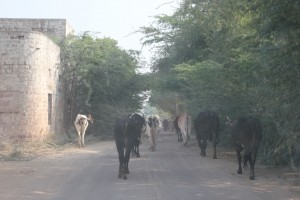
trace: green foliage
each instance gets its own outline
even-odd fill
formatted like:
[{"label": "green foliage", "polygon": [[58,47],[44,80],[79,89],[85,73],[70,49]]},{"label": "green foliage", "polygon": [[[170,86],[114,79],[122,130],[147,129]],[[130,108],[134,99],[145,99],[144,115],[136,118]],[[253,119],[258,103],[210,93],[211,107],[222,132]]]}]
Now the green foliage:
[{"label": "green foliage", "polygon": [[281,1],[277,0],[262,0],[258,1],[236,0],[211,1],[207,0],[182,0],[177,10],[170,16],[157,16],[154,24],[149,27],[144,27],[140,30],[145,35],[143,44],[155,46],[157,53],[156,58],[152,68],[157,78],[157,83],[152,92],[151,100],[152,104],[172,112],[176,106],[167,106],[162,99],[169,96],[176,100],[168,102],[175,104],[182,104],[186,110],[194,116],[200,111],[210,109],[217,111],[223,121],[227,115],[233,118],[252,115],[260,118],[264,124],[264,139],[261,149],[265,162],[271,164],[284,164],[288,163],[295,169],[299,161],[300,153],[296,146],[300,140],[300,43],[300,2],[296,0]]},{"label": "green foliage", "polygon": [[141,109],[144,96],[139,94],[147,87],[146,78],[143,78],[143,75],[136,73],[138,60],[133,55],[134,52],[127,52],[119,48],[115,40],[108,38],[99,38],[92,36],[89,32],[79,36],[72,36],[64,41],[62,45],[63,74],[63,78],[65,82],[65,90],[66,98],[70,102],[69,109],[65,111],[65,115],[69,116],[68,121],[69,126],[72,126],[72,122],[78,113],[84,113],[82,114],[92,113],[96,123],[92,125],[93,129],[92,132],[97,135],[112,134],[113,126],[116,117],[126,113],[136,111]]}]

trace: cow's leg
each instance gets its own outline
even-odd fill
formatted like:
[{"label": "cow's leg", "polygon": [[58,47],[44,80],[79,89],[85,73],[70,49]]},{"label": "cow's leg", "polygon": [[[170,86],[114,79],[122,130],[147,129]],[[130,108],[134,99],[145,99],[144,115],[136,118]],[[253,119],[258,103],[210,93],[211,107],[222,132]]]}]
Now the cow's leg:
[{"label": "cow's leg", "polygon": [[125,178],[123,175],[123,179],[127,179],[126,173],[127,174],[131,173],[129,171],[128,163],[129,165],[130,153],[133,145],[132,142],[130,142],[127,147],[126,149],[125,156],[125,160],[124,164],[125,170]]},{"label": "cow's leg", "polygon": [[156,146],[155,139],[155,130],[153,129],[151,129],[150,134],[150,151],[155,151],[155,144]]},{"label": "cow's leg", "polygon": [[124,180],[127,179],[126,170],[126,168],[125,157],[121,166],[121,170],[119,178],[123,178]]},{"label": "cow's leg", "polygon": [[237,143],[236,145],[235,143],[235,148],[237,155],[238,163],[239,167],[237,171],[238,174],[242,174],[242,169],[241,162],[242,160],[241,155],[241,151],[244,149],[242,145]]},{"label": "cow's leg", "polygon": [[74,123],[77,134],[77,140],[79,148],[81,147],[81,141],[80,143],[81,139],[81,128],[79,124],[75,122]]},{"label": "cow's leg", "polygon": [[239,167],[237,172],[238,174],[242,174],[241,160],[241,152],[239,151],[237,151],[237,155]]},{"label": "cow's leg", "polygon": [[200,145],[199,143],[200,150],[200,154],[203,158],[204,155],[203,148],[203,142],[204,141],[200,140]]},{"label": "cow's leg", "polygon": [[139,143],[135,142],[132,148],[131,153],[132,157],[133,155],[137,156],[138,154],[138,144]]},{"label": "cow's leg", "polygon": [[180,132],[182,133],[183,145],[186,146],[187,146],[187,135],[185,131]]},{"label": "cow's leg", "polygon": [[135,141],[134,145],[133,145],[131,153],[132,155],[136,155],[136,157],[140,157],[139,150],[140,141],[138,140],[136,141]]},{"label": "cow's leg", "polygon": [[249,156],[250,171],[250,175],[249,178],[250,180],[254,180],[255,179],[254,168],[254,162],[255,164],[254,157],[252,160],[252,156],[253,154],[252,152]]},{"label": "cow's leg", "polygon": [[182,134],[181,131],[177,131],[178,137],[178,142],[182,142],[183,140]]},{"label": "cow's leg", "polygon": [[258,151],[258,146],[256,147],[254,147],[254,149],[252,153],[250,154],[249,158],[250,170],[250,174],[249,178],[250,180],[254,180],[255,178],[254,168],[256,160],[256,156]]},{"label": "cow's leg", "polygon": [[213,143],[214,153],[213,158],[216,159],[217,159],[216,147],[218,143],[215,132],[213,135]]},{"label": "cow's leg", "polygon": [[183,134],[180,130],[179,136],[180,134],[180,142],[183,142]]},{"label": "cow's leg", "polygon": [[156,131],[154,131],[153,136],[153,151],[157,150],[156,149],[156,139],[155,141],[156,137],[155,139],[156,135]]},{"label": "cow's leg", "polygon": [[86,139],[84,139],[85,135],[85,130],[83,130],[81,136],[81,145],[83,149],[85,146],[84,140]]},{"label": "cow's leg", "polygon": [[217,159],[216,146],[217,145],[214,141],[213,144],[214,152],[213,159]]},{"label": "cow's leg", "polygon": [[151,130],[151,151],[154,151],[154,132],[152,127]]},{"label": "cow's leg", "polygon": [[206,153],[207,141],[206,140],[202,140],[202,147],[201,152],[202,150],[202,156],[205,157],[206,157]]},{"label": "cow's leg", "polygon": [[245,153],[244,157],[243,168],[246,169],[248,168],[248,165],[247,164],[249,160],[249,155],[248,155]]},{"label": "cow's leg", "polygon": [[124,155],[122,159],[120,162],[118,176],[118,178],[120,178],[127,179],[123,177],[125,176],[126,177],[124,161]]},{"label": "cow's leg", "polygon": [[136,156],[135,145],[132,149],[131,153],[132,157],[135,153]]},{"label": "cow's leg", "polygon": [[82,147],[81,142],[81,132],[79,132],[78,135],[78,143],[80,149]]},{"label": "cow's leg", "polygon": [[124,148],[122,147],[123,145],[121,144],[117,144],[117,148],[119,156],[119,167],[118,178],[124,177],[122,176],[125,174],[124,163],[125,158],[124,157]]},{"label": "cow's leg", "polygon": [[140,157],[139,150],[139,141],[136,147],[136,156],[139,157]]},{"label": "cow's leg", "polygon": [[153,151],[153,132],[151,128],[149,137],[150,145],[149,150],[152,151]]},{"label": "cow's leg", "polygon": [[206,140],[202,139],[199,134],[197,134],[197,138],[198,144],[200,148],[200,152],[201,150],[200,155],[203,157],[207,156],[206,155],[205,149],[206,149],[207,144]]},{"label": "cow's leg", "polygon": [[245,153],[244,157],[243,168],[246,169],[247,169],[248,165],[247,167],[248,160],[250,163],[251,155],[252,157],[251,153],[252,155],[251,150],[251,146],[250,144],[246,144],[245,146],[244,144],[244,149]]},{"label": "cow's leg", "polygon": [[202,147],[201,149],[202,145],[201,142],[201,138],[199,134],[197,133],[196,132],[196,136],[199,148],[200,148],[200,154],[202,157]]}]

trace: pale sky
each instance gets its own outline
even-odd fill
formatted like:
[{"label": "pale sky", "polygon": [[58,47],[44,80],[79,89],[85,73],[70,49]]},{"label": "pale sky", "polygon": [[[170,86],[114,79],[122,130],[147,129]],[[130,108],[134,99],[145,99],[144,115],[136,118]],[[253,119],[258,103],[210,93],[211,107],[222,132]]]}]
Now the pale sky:
[{"label": "pale sky", "polygon": [[[120,47],[129,50],[127,49],[141,50],[141,46],[140,39],[142,35],[138,34],[130,34],[136,31],[142,26],[147,26],[154,21],[153,16],[161,14],[172,14],[175,7],[177,7],[178,0],[0,0],[1,9],[0,18],[53,18],[66,19],[68,22],[74,29],[76,33],[80,33],[84,31],[100,32],[99,37],[109,37],[117,40]],[[144,49],[143,53],[145,57],[149,57],[150,53],[148,49]]]}]

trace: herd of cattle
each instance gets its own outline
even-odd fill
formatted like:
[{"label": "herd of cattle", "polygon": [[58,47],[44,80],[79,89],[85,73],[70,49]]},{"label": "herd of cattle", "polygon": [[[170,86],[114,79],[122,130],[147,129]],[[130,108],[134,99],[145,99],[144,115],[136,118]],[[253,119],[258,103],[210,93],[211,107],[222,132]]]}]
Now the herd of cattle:
[{"label": "herd of cattle", "polygon": [[[149,151],[156,151],[156,136],[159,130],[161,123],[158,115],[151,115],[144,117],[143,115],[136,113],[131,113],[121,117],[116,120],[114,128],[114,136],[117,149],[119,156],[119,168],[118,177],[120,178],[127,179],[127,175],[129,172],[128,163],[129,165],[130,156],[133,152],[138,157],[140,157],[139,151],[139,147],[143,132],[149,136],[150,144]],[[207,141],[211,141],[213,145],[213,159],[217,158],[216,146],[220,142],[219,131],[219,117],[217,113],[212,111],[205,111],[198,114],[194,120],[186,113],[181,114],[175,118],[174,122],[170,123],[166,120],[162,120],[162,126],[164,130],[169,130],[172,126],[178,135],[178,141],[186,146],[190,137],[191,130],[194,127],[198,144],[200,148],[200,155],[205,158],[206,154]],[[231,127],[231,134],[234,147],[237,154],[238,162],[238,168],[237,173],[242,175],[242,158],[241,153],[244,149],[243,167],[247,167],[248,161],[250,165],[250,174],[249,179],[255,179],[254,167],[259,146],[262,139],[262,126],[259,119],[251,117],[242,117],[233,121],[228,118],[226,124]],[[74,123],[78,134],[79,147],[84,147],[84,134],[89,121],[93,122],[91,116],[78,115]]]}]

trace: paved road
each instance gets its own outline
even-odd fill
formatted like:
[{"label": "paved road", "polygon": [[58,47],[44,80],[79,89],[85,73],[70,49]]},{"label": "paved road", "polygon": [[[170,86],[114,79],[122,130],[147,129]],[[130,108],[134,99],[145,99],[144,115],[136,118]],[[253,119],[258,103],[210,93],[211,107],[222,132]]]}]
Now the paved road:
[{"label": "paved road", "polygon": [[[237,164],[221,154],[217,160],[213,159],[210,150],[206,158],[201,159],[199,149],[193,140],[191,147],[184,147],[176,141],[176,136],[169,134],[160,134],[158,139],[157,152],[148,151],[149,144],[145,137],[141,146],[141,158],[131,158],[129,165],[130,173],[127,180],[117,179],[118,159],[114,142],[103,142],[91,144],[84,149],[75,149],[57,154],[51,157],[41,158],[27,162],[0,162],[0,200],[116,200],[195,200],[199,199],[208,200],[230,199],[257,200],[267,200],[300,199],[296,193],[292,192],[290,187],[280,184],[279,180],[266,176],[258,167],[257,180],[252,181],[248,180],[248,172],[242,175],[236,175]],[[207,147],[211,150],[211,144]]]}]

